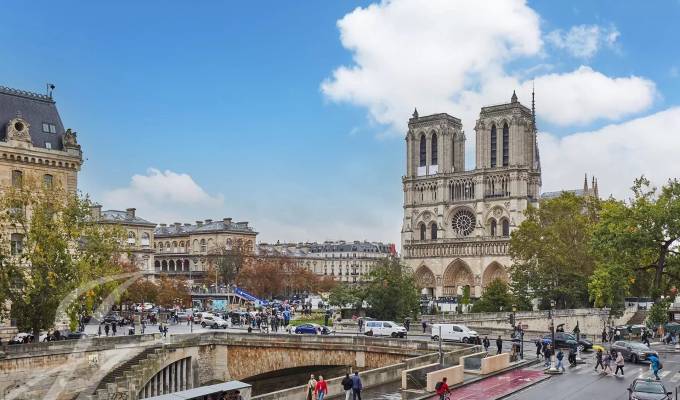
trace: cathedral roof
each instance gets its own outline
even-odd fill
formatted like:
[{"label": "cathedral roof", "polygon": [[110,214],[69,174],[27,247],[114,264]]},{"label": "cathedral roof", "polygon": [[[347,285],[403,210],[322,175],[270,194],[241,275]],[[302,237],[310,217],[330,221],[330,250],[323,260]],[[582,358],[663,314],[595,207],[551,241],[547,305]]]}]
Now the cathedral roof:
[{"label": "cathedral roof", "polygon": [[[57,110],[55,101],[50,96],[0,86],[0,140],[6,140],[6,127],[9,121],[19,116],[30,124],[29,131],[33,147],[46,148],[46,143],[50,143],[50,148],[56,150],[63,150],[63,138],[65,131],[59,114]],[[47,124],[48,132],[50,125],[54,127],[54,133],[44,132],[43,128],[43,124]]]}]

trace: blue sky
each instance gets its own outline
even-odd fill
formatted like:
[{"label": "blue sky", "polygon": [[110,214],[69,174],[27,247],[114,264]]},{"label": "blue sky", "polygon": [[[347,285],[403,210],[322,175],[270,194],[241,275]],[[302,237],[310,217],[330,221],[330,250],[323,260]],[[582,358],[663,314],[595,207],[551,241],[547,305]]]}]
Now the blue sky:
[{"label": "blue sky", "polygon": [[[46,81],[56,84],[55,96],[65,125],[77,131],[87,159],[80,175],[80,188],[108,208],[137,207],[140,215],[159,223],[225,217],[251,221],[263,240],[400,240],[405,123],[415,105],[422,114],[443,112],[462,117],[467,136],[468,167],[473,169],[474,117],[481,105],[508,101],[513,88],[527,105],[531,78],[535,78],[544,170],[544,191],[580,186],[583,173],[596,174],[608,193],[624,197],[631,178],[643,172],[659,182],[680,174],[680,164],[664,151],[680,148],[680,54],[677,50],[680,1],[625,2],[615,1],[530,2],[510,1],[480,5],[473,2],[399,0],[374,4],[368,1],[208,2],[96,2],[4,1],[5,20],[0,25],[1,85],[42,92]],[[585,154],[608,155],[598,162]],[[344,66],[346,75],[335,74]],[[632,139],[647,141],[632,145]]]}]

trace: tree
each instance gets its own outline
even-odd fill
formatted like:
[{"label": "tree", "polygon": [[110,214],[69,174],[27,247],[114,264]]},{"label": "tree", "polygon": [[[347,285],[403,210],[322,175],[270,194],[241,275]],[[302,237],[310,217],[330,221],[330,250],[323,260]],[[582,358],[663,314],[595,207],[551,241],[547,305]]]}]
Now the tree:
[{"label": "tree", "polygon": [[354,309],[358,310],[362,309],[364,300],[365,300],[367,292],[364,287],[355,285],[338,285],[332,289],[329,295],[329,303],[330,305],[343,308],[348,306]]},{"label": "tree", "polygon": [[472,306],[472,312],[492,312],[507,311],[511,309],[513,301],[511,293],[510,293],[508,284],[504,281],[500,279],[495,279],[487,286],[482,297]]},{"label": "tree", "polygon": [[650,309],[649,314],[647,318],[647,323],[650,328],[652,328],[666,324],[668,321],[668,310],[672,302],[671,297],[664,299],[660,301],[655,302]]},{"label": "tree", "polygon": [[219,281],[220,281],[226,284],[231,284],[235,282],[236,278],[245,264],[250,255],[245,246],[241,241],[239,241],[230,248],[223,248],[211,249],[211,253],[208,256],[208,263],[210,270],[214,271]]},{"label": "tree", "polygon": [[176,306],[183,308],[187,308],[191,306],[191,297],[188,285],[184,279],[175,277],[171,278],[162,275],[159,281],[157,298],[158,304],[166,308],[172,308]]},{"label": "tree", "polygon": [[513,259],[511,270],[511,279],[521,283],[512,289],[518,289],[518,296],[524,304],[528,296],[538,298],[540,307],[545,308],[550,304],[550,300],[555,300],[559,308],[573,308],[587,305],[589,301],[587,282],[595,267],[595,260],[591,252],[590,242],[592,231],[597,219],[600,201],[591,197],[581,197],[565,192],[559,197],[543,201],[539,208],[529,207],[526,211],[526,219],[512,235],[510,243],[510,253]]},{"label": "tree", "polygon": [[[28,179],[16,187],[7,188],[0,198],[1,220],[10,240],[0,245],[0,257],[3,267],[0,271],[0,300],[11,302],[10,316],[16,320],[19,329],[29,331],[38,337],[41,330],[51,328],[54,324],[56,313],[62,299],[82,283],[120,272],[116,259],[123,239],[116,234],[116,230],[96,224],[90,217],[90,202],[87,198],[66,192],[57,186],[38,185]],[[116,284],[103,284],[82,292],[67,308],[72,324],[79,313],[85,308],[91,309]]]},{"label": "tree", "polygon": [[252,293],[253,295],[264,298],[272,298],[282,293],[286,282],[286,269],[293,261],[286,257],[276,256],[263,256],[259,257],[251,257],[241,271],[237,277],[237,284]]},{"label": "tree", "polygon": [[597,269],[590,282],[591,294],[597,304],[609,304],[621,302],[623,297],[631,289],[641,294],[648,294],[655,300],[676,281],[680,278],[680,217],[680,182],[676,178],[671,180],[658,191],[644,176],[635,180],[632,188],[633,198],[627,201],[608,200],[603,206],[600,220],[594,231],[592,246],[598,258]]},{"label": "tree", "polygon": [[387,258],[380,261],[369,273],[369,280],[365,286],[366,300],[369,305],[369,314],[379,319],[390,320],[399,320],[405,317],[417,315],[419,307],[419,294],[415,282],[412,270],[404,265],[397,258]]}]

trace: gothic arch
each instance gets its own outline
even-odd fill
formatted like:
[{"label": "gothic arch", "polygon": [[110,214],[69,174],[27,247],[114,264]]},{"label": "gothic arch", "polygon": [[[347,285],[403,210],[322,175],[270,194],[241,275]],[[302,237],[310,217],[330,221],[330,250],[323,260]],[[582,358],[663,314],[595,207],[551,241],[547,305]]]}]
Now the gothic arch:
[{"label": "gothic arch", "polygon": [[433,288],[436,286],[436,282],[435,277],[432,271],[425,265],[421,265],[415,272],[415,281],[417,286],[422,289],[425,288]]},{"label": "gothic arch", "polygon": [[496,261],[492,261],[485,269],[483,273],[482,280],[482,286],[485,288],[493,281],[496,279],[500,279],[505,282],[509,281],[507,273],[505,269],[501,264]]},{"label": "gothic arch", "polygon": [[462,288],[466,286],[470,286],[470,296],[474,295],[474,276],[470,268],[467,263],[460,259],[456,259],[448,266],[444,272],[443,279],[444,296],[453,296],[462,294]]}]

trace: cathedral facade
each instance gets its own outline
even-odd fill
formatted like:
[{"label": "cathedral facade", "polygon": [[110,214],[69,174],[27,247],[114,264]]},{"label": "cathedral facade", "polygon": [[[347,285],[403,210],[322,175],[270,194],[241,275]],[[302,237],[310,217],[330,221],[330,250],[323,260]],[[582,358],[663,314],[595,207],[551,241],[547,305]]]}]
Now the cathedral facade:
[{"label": "cathedral facade", "polygon": [[476,144],[475,169],[465,171],[465,134],[460,120],[445,113],[419,117],[417,110],[409,121],[406,139],[407,158],[406,174],[403,178],[404,200],[404,216],[401,235],[403,258],[415,273],[417,283],[423,294],[434,297],[460,296],[468,287],[471,298],[480,297],[485,287],[495,279],[509,280],[508,268],[512,262],[508,252],[510,233],[524,220],[524,212],[529,205],[537,205],[540,197],[541,175],[533,101],[531,109],[521,104],[514,92],[509,103],[483,107],[475,126]]}]

